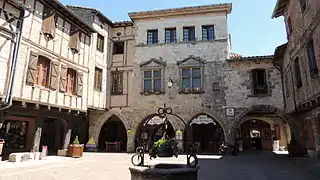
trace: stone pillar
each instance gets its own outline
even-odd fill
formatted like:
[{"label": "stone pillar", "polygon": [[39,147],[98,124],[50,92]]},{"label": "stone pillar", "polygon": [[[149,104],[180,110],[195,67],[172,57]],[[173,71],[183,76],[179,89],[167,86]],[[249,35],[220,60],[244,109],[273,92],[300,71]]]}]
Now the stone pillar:
[{"label": "stone pillar", "polygon": [[67,126],[65,130],[64,128],[64,138],[63,149],[67,149],[69,144],[70,144],[70,140],[72,131],[73,124],[72,120],[68,120]]},{"label": "stone pillar", "polygon": [[135,140],[136,130],[132,130],[130,127],[131,131],[130,133],[127,129],[126,132],[127,130],[127,150],[128,154],[130,152],[135,152]]},{"label": "stone pillar", "polygon": [[43,121],[43,117],[41,116],[37,116],[35,120],[34,133],[33,145],[31,151],[34,152],[39,152],[40,147],[39,149],[41,139],[42,127]]},{"label": "stone pillar", "polygon": [[312,120],[312,127],[314,134],[315,145],[316,149],[315,156],[316,158],[320,158],[320,122],[319,117],[313,117]]}]

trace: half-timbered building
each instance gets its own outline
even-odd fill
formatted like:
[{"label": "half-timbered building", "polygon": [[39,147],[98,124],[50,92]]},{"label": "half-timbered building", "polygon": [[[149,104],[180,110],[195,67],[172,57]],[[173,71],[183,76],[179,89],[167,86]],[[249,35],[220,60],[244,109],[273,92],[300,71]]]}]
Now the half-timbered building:
[{"label": "half-timbered building", "polygon": [[[47,146],[49,151],[55,153],[60,149],[65,149],[73,138],[77,135],[79,135],[80,142],[84,143],[87,138],[86,132],[88,127],[85,118],[87,109],[90,60],[91,34],[96,31],[91,25],[82,20],[74,13],[57,0],[25,0],[20,2],[30,9],[30,13],[25,13],[23,21],[22,32],[22,36],[17,56],[16,72],[13,77],[12,92],[8,95],[12,97],[12,102],[5,105],[7,108],[1,111],[2,116],[1,121],[2,124],[0,136],[5,139],[4,156],[10,152],[25,151],[38,151],[43,146]],[[10,63],[15,58],[11,53],[10,49],[4,49],[9,55],[3,58],[9,63],[2,63],[1,68],[9,71],[12,67]],[[1,13],[1,19],[4,23],[11,24],[12,22]],[[1,0],[1,7],[10,7],[10,2]],[[7,72],[4,76],[1,70],[2,75],[6,80],[11,79]]]}]

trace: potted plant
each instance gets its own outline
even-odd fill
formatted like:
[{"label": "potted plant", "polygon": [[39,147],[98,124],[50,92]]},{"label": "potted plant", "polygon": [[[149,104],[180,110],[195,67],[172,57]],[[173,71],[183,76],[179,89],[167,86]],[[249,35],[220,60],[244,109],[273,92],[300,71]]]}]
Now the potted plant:
[{"label": "potted plant", "polygon": [[69,157],[78,158],[82,157],[83,153],[84,145],[82,144],[80,144],[78,137],[79,136],[76,136],[73,142],[73,143],[68,146],[68,155]]},{"label": "potted plant", "polygon": [[161,139],[153,143],[152,147],[151,147],[149,155],[150,157],[150,159],[158,157],[174,157],[172,156],[178,157],[178,144],[175,139],[161,138]]}]

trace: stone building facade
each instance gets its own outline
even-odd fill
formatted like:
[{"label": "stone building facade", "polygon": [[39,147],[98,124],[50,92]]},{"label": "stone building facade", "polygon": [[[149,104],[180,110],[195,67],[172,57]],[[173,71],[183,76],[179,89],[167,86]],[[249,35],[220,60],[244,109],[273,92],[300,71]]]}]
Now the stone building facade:
[{"label": "stone building facade", "polygon": [[[123,88],[128,88],[128,102],[117,106],[112,106],[112,99],[110,109],[105,112],[90,114],[89,136],[95,138],[96,142],[105,143],[101,139],[101,130],[106,123],[115,117],[120,121],[125,131],[125,140],[117,140],[124,143],[128,152],[133,152],[142,138],[146,138],[141,126],[150,118],[156,124],[162,121],[156,118],[157,109],[165,104],[172,109],[175,114],[182,118],[183,122],[175,117],[169,117],[172,132],[171,136],[179,137],[183,144],[189,143],[190,137],[185,134],[185,124],[189,125],[204,121],[215,125],[215,132],[218,138],[212,133],[205,136],[192,136],[198,142],[206,138],[206,142],[217,141],[227,141],[234,143],[236,139],[244,136],[241,125],[250,120],[251,124],[246,125],[246,132],[254,127],[255,122],[267,122],[266,128],[258,127],[259,131],[264,130],[260,135],[265,134],[263,148],[273,149],[273,141],[279,142],[280,148],[284,149],[290,139],[291,119],[285,116],[283,112],[282,89],[280,72],[273,64],[273,56],[231,58],[227,21],[227,17],[232,8],[230,3],[213,5],[130,13],[134,30],[134,44],[129,52],[135,52],[130,65],[126,64],[132,71],[129,75],[128,84],[122,84]],[[158,132],[150,127],[146,132],[149,137]],[[117,98],[116,103],[122,103]]]},{"label": "stone building facade", "polygon": [[272,16],[274,18],[284,16],[286,26],[288,42],[286,44],[279,46],[276,50],[277,63],[279,64],[282,69],[281,73],[283,78],[284,86],[284,99],[285,111],[286,113],[295,117],[295,123],[298,124],[301,130],[296,136],[302,146],[307,149],[310,156],[314,157],[319,156],[320,148],[320,128],[319,105],[319,95],[320,89],[319,78],[320,56],[320,0],[294,0],[290,1],[286,0],[278,0]]},{"label": "stone building facade", "polygon": [[[10,49],[1,49],[1,55],[10,54],[3,58],[9,63],[2,64],[9,73],[10,69],[15,69],[15,74],[6,73],[1,75],[1,79],[6,79],[5,83],[5,87],[9,87],[11,76],[13,80],[12,90],[4,96],[12,99],[12,101],[4,103],[1,107],[1,116],[0,120],[1,128],[1,138],[5,139],[4,155],[8,155],[10,152],[25,151],[39,151],[42,145],[48,146],[49,152],[56,153],[58,149],[66,149],[71,139],[80,134],[86,134],[87,128],[85,119],[87,108],[87,101],[92,97],[88,95],[88,86],[90,67],[90,60],[91,34],[95,31],[92,26],[82,20],[58,1],[37,0],[15,1],[8,1],[0,0],[1,6],[7,8],[1,10],[1,33],[3,28],[8,25],[9,28],[14,28],[16,22],[14,18],[8,17],[7,7],[16,7],[20,7],[23,15],[19,16],[21,19],[21,39],[15,38],[20,47],[15,47],[17,52],[17,56],[9,53]],[[84,143],[87,138],[83,136],[79,136],[80,142]],[[17,16],[16,11],[9,11],[9,16]],[[11,62],[17,61],[15,68]],[[3,88],[3,82],[0,87]]]}]

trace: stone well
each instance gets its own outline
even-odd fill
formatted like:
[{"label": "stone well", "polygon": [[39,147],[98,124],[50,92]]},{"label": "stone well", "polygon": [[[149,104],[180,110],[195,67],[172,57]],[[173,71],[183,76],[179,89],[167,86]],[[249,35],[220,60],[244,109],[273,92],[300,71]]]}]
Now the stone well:
[{"label": "stone well", "polygon": [[131,180],[197,180],[198,176],[199,165],[194,168],[187,167],[186,165],[174,164],[156,164],[158,165],[148,166],[143,166],[131,167],[129,168],[131,173]]}]

